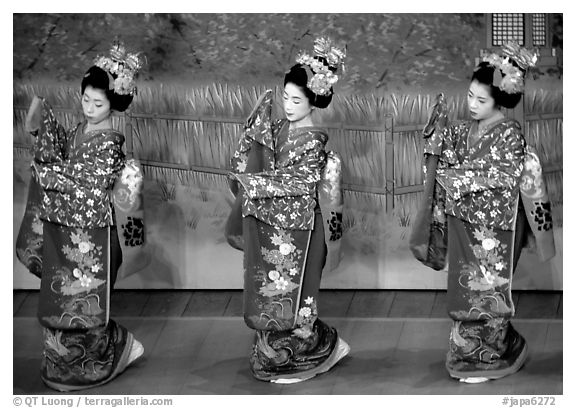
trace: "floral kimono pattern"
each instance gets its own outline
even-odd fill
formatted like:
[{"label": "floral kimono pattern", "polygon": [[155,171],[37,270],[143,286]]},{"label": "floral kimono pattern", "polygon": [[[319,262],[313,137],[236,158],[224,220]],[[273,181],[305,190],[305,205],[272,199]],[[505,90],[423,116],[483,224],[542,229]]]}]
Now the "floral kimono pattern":
[{"label": "floral kimono pattern", "polygon": [[25,219],[19,235],[17,254],[26,266],[41,279],[38,319],[44,328],[45,349],[42,370],[43,379],[48,385],[61,390],[81,389],[108,381],[125,368],[126,359],[132,345],[132,336],[109,318],[110,290],[121,262],[121,253],[115,226],[110,192],[118,174],[125,164],[125,158],[121,148],[124,137],[114,130],[101,130],[82,135],[80,123],[67,132],[58,123],[50,106],[42,100],[42,121],[35,145],[30,192]]},{"label": "floral kimono pattern", "polygon": [[514,330],[509,320],[514,314],[514,306],[511,295],[511,285],[515,262],[515,235],[518,223],[517,217],[520,198],[520,183],[525,155],[525,142],[518,123],[512,120],[504,120],[497,123],[474,144],[470,144],[468,139],[471,123],[466,122],[446,127],[443,131],[425,140],[425,153],[439,154],[439,164],[436,173],[436,180],[446,193],[445,210],[448,217],[448,313],[454,322],[450,337],[450,345],[446,365],[451,376],[458,378],[480,376],[490,378],[498,378],[518,370],[526,357],[526,347],[524,339]]},{"label": "floral kimono pattern", "polygon": [[40,217],[41,192],[41,188],[32,176],[30,180],[25,211],[17,239],[16,244],[16,256],[25,267],[34,275],[41,279],[43,261],[42,257],[43,249],[43,228],[44,224]]},{"label": "floral kimono pattern", "polygon": [[325,145],[329,137],[319,128],[288,129],[288,123],[284,120],[273,122],[271,118],[271,93],[267,92],[260,100],[246,124],[246,131],[232,160],[232,191],[241,194],[244,262],[244,318],[247,325],[256,331],[256,338],[252,355],[250,359],[252,371],[256,378],[266,380],[290,376],[299,376],[322,365],[334,351],[338,337],[336,332],[318,319],[317,300],[320,278],[327,254],[321,211],[317,201],[318,186],[326,161]]}]

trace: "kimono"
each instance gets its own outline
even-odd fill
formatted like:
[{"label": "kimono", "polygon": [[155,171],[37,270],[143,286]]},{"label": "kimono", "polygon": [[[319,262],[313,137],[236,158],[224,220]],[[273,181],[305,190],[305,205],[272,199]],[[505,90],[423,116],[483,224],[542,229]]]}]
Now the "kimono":
[{"label": "kimono", "polygon": [[[336,330],[319,319],[317,304],[321,274],[327,262],[330,244],[341,239],[341,190],[336,186],[329,188],[322,180],[341,176],[340,163],[331,159],[331,168],[326,167],[327,155],[325,148],[329,136],[321,129],[311,126],[290,131],[287,120],[271,121],[271,92],[267,92],[260,100],[247,122],[244,136],[232,158],[231,189],[236,194],[237,212],[232,212],[229,222],[239,227],[232,245],[244,251],[244,279],[243,306],[245,324],[256,331],[250,363],[252,373],[258,380],[273,381],[281,379],[307,379],[326,371],[341,358],[347,345],[340,340]],[[319,195],[323,195],[332,210],[324,209],[318,204]],[[324,222],[323,213],[331,217]]]},{"label": "kimono", "polygon": [[[445,232],[444,243],[447,247],[448,278],[447,291],[448,313],[453,322],[446,362],[447,370],[452,377],[462,379],[473,377],[495,379],[519,371],[527,356],[526,340],[509,323],[515,312],[511,291],[513,273],[531,227],[542,243],[552,239],[550,208],[542,178],[541,168],[532,148],[527,147],[519,124],[516,120],[504,119],[492,125],[474,144],[470,142],[472,122],[468,121],[446,126],[438,126],[435,131],[425,136],[424,157],[437,156],[438,162],[432,181],[442,193],[434,197],[432,223],[443,226]],[[553,245],[547,244],[548,250],[540,254],[544,260],[553,255]],[[527,194],[539,185],[539,194]],[[534,210],[539,202],[539,211]],[[413,230],[414,236],[421,233]],[[431,180],[429,173],[425,179]],[[435,254],[443,251],[430,251]]]},{"label": "kimono", "polygon": [[[49,386],[61,391],[79,390],[96,386],[111,380],[127,367],[134,339],[130,332],[110,318],[110,293],[122,260],[121,248],[115,223],[112,191],[118,176],[126,167],[126,160],[121,148],[124,141],[123,135],[113,130],[95,130],[83,135],[81,123],[67,131],[57,122],[50,106],[42,100],[42,120],[35,144],[27,207],[16,245],[18,258],[32,273],[41,278],[38,320],[43,327],[44,347],[41,370],[42,380]],[[139,186],[119,182],[118,191]],[[124,199],[124,209],[132,209]]]}]

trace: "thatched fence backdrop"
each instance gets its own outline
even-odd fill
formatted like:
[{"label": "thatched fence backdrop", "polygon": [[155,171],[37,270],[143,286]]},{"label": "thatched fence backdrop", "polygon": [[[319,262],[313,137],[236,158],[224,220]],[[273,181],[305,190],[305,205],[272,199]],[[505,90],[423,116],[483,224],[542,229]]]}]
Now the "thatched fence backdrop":
[{"label": "thatched fence backdrop", "polygon": [[[326,127],[330,136],[329,148],[338,151],[343,157],[345,190],[344,234],[358,245],[353,249],[365,254],[376,254],[386,238],[404,242],[404,252],[411,223],[418,206],[422,188],[421,156],[422,152],[421,132],[436,95],[366,95],[336,96],[332,104],[320,113],[321,124]],[[221,228],[229,210],[229,202],[214,204],[212,194],[216,191],[227,198],[226,176],[229,161],[241,132],[243,122],[257,98],[266,88],[214,84],[187,88],[161,85],[142,87],[129,111],[114,118],[119,129],[124,129],[127,153],[143,162],[147,183],[153,187],[162,201],[175,201],[176,186],[193,187],[196,195],[194,207],[185,215],[187,227],[195,228],[203,217],[212,217],[217,228]],[[531,91],[525,95],[523,127],[527,141],[537,149],[543,161],[545,176],[552,201],[555,226],[562,226],[562,162],[563,116],[562,89]],[[31,137],[23,131],[23,122],[28,104],[34,94],[44,96],[56,109],[58,119],[64,124],[73,124],[81,119],[78,89],[65,86],[43,86],[22,83],[14,85],[14,160],[26,160],[30,158]],[[447,94],[451,120],[465,119],[467,115],[466,96]],[[276,88],[277,112],[281,112],[281,89]]]}]

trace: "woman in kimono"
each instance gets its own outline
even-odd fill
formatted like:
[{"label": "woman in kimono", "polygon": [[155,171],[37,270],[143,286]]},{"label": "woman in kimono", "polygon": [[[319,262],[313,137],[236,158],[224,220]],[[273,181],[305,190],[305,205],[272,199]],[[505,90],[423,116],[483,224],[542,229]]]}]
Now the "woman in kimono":
[{"label": "woman in kimono", "polygon": [[125,156],[122,150],[124,136],[112,127],[111,111],[125,111],[132,101],[135,90],[134,77],[141,66],[138,55],[126,53],[122,44],[114,44],[110,57],[99,57],[82,78],[81,87],[81,99],[84,121],[66,130],[57,122],[51,107],[43,98],[34,97],[26,121],[26,129],[36,136],[34,147],[31,184],[25,219],[32,220],[30,224],[23,222],[18,240],[18,257],[30,271],[41,278],[38,318],[43,328],[44,348],[41,369],[42,380],[50,387],[60,391],[80,390],[101,385],[111,380],[143,354],[143,347],[128,330],[110,318],[110,295],[122,258],[112,203],[112,190],[118,175],[125,165]]},{"label": "woman in kimono", "polygon": [[[447,293],[449,315],[453,321],[446,364],[450,376],[463,382],[474,383],[500,378],[514,373],[521,368],[527,357],[527,343],[510,322],[515,312],[511,294],[512,277],[522,249],[526,244],[530,227],[540,236],[551,238],[551,222],[550,209],[542,179],[541,168],[532,149],[527,146],[519,122],[504,116],[501,108],[513,109],[521,101],[525,71],[536,62],[531,53],[515,44],[506,44],[501,53],[488,55],[474,70],[467,97],[471,120],[443,127],[446,112],[439,109],[435,130],[425,135],[424,157],[435,155],[439,158],[434,180],[441,191],[432,207],[436,226],[447,225],[448,278]],[[549,258],[553,253],[553,244],[542,257]]]},{"label": "woman in kimono", "polygon": [[[330,177],[334,172],[327,168],[328,155],[325,148],[329,136],[314,123],[315,108],[327,108],[332,98],[332,86],[338,79],[335,73],[345,53],[325,39],[317,39],[315,43],[315,55],[301,54],[284,78],[283,105],[286,119],[271,121],[272,102],[271,91],[266,92],[260,99],[246,124],[245,133],[232,159],[231,185],[237,200],[239,210],[234,219],[234,211],[228,223],[241,224],[241,232],[231,244],[244,251],[244,319],[248,327],[255,330],[255,340],[250,358],[251,371],[256,379],[286,384],[304,381],[327,371],[349,352],[349,346],[338,335],[337,331],[318,318],[318,298],[321,275],[327,260],[327,245],[339,237],[328,217],[336,217],[336,211],[327,211],[324,217],[319,198],[323,176]],[[335,186],[336,195],[341,194],[339,186]],[[336,173],[342,171],[331,164]]]}]

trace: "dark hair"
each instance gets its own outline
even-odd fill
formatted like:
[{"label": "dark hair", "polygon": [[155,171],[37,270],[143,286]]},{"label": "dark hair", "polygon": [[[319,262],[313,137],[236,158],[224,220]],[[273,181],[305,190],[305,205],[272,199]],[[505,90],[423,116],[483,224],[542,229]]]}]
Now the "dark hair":
[{"label": "dark hair", "polygon": [[[488,86],[490,90],[490,95],[494,100],[496,105],[509,109],[512,109],[517,106],[521,99],[522,95],[521,93],[510,94],[493,85],[494,73],[496,68],[485,61],[477,66],[472,76],[471,81],[477,80],[480,83]],[[513,62],[512,60],[513,65],[518,66]]]},{"label": "dark hair", "polygon": [[311,91],[307,86],[308,80],[314,74],[309,67],[301,64],[296,64],[290,68],[290,69],[286,74],[284,80],[284,87],[288,83],[292,83],[301,88],[312,106],[322,109],[326,108],[331,102],[333,93],[329,95],[318,95]]},{"label": "dark hair", "polygon": [[[104,91],[110,103],[111,109],[120,112],[125,111],[133,100],[133,95],[120,95],[114,92],[114,90],[110,89],[110,78],[108,73],[104,70],[96,66],[91,66],[84,76],[81,83],[81,93],[84,94],[85,88],[89,85],[97,89],[105,90]],[[114,75],[110,74],[114,79],[116,79]]]}]

